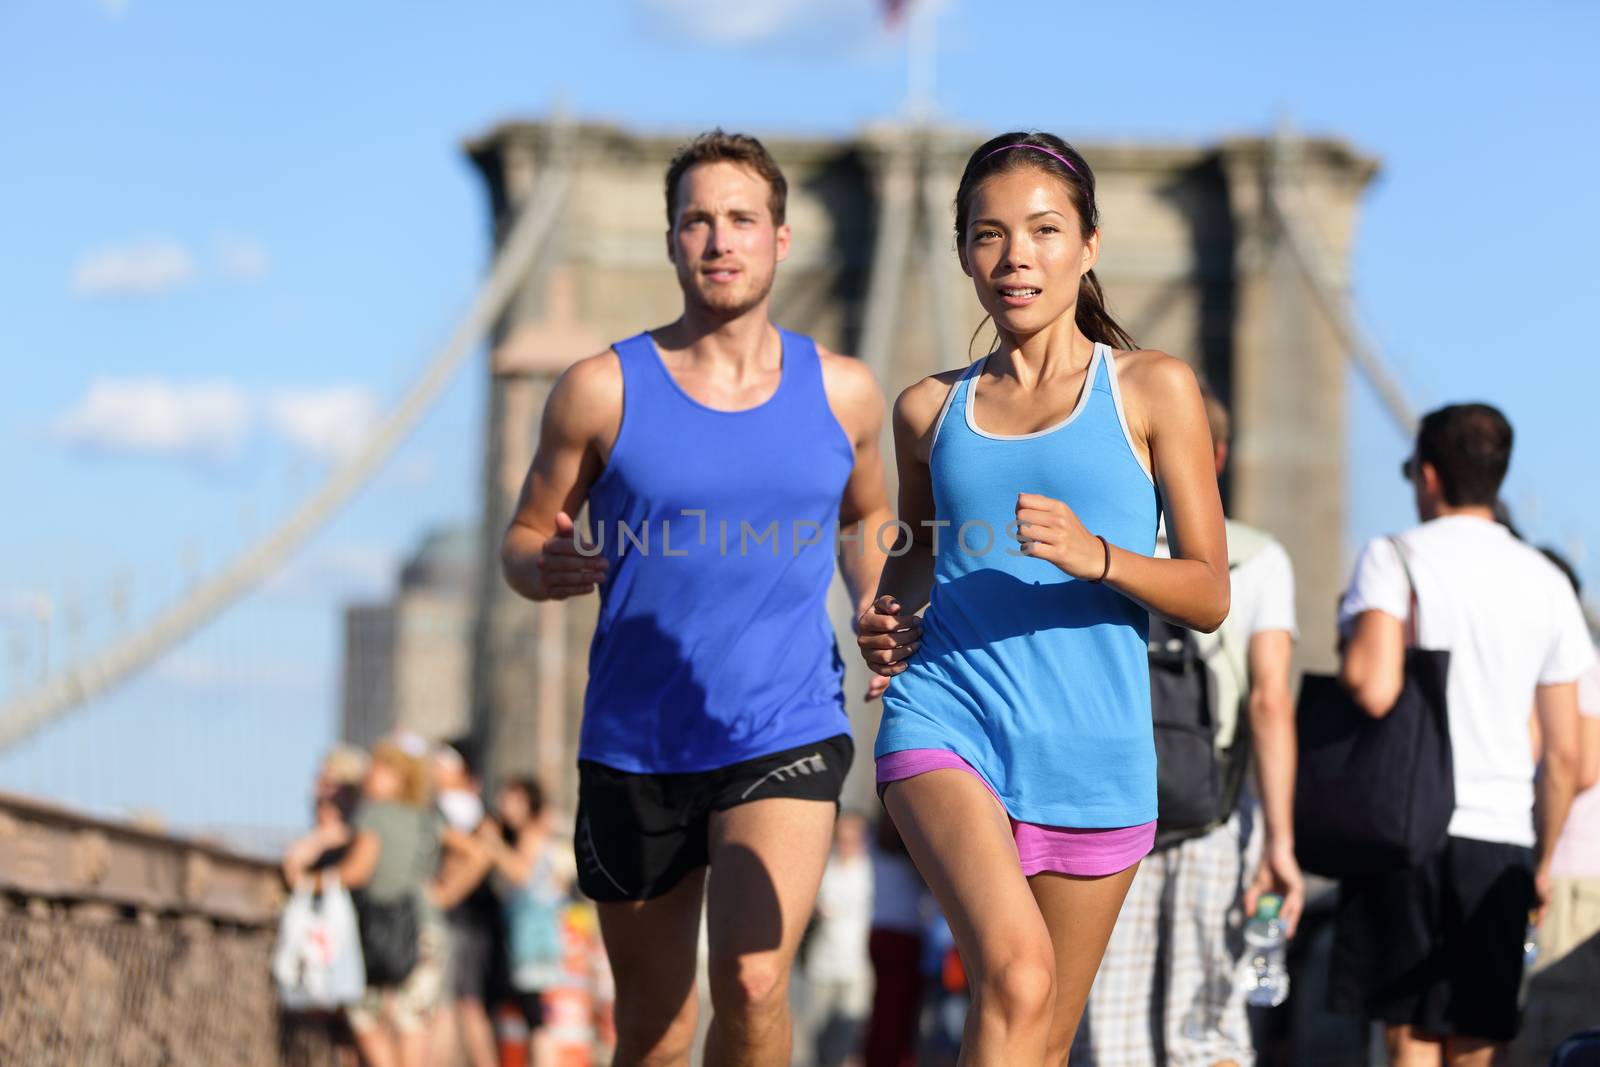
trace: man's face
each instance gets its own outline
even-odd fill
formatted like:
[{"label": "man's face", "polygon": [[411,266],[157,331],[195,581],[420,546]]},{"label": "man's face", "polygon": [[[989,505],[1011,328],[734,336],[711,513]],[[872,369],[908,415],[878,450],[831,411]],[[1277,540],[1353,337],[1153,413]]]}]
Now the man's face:
[{"label": "man's face", "polygon": [[835,847],[838,854],[844,857],[855,857],[863,854],[866,850],[866,825],[860,817],[853,815],[841,815],[836,823],[835,832]]},{"label": "man's face", "polygon": [[699,163],[684,173],[678,185],[675,224],[667,236],[669,258],[673,261],[686,302],[721,318],[733,318],[759,305],[770,293],[777,263],[786,258],[791,237],[787,225],[775,226],[769,203],[770,187],[764,179],[746,167],[729,162]]},{"label": "man's face", "polygon": [[1412,457],[1406,460],[1402,469],[1412,486],[1417,514],[1422,521],[1429,521],[1438,516],[1442,499],[1442,486],[1436,469],[1432,464],[1417,459],[1414,450]]},{"label": "man's face", "polygon": [[431,762],[432,782],[434,790],[438,792],[469,789],[470,784],[469,778],[461,761],[448,755],[436,755]]}]

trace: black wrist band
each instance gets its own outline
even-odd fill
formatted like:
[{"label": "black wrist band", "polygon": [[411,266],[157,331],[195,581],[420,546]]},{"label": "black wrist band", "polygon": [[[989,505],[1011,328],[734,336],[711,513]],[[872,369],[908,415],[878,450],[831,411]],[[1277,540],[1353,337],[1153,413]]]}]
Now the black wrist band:
[{"label": "black wrist band", "polygon": [[1102,572],[1098,578],[1090,579],[1091,582],[1097,584],[1103,581],[1108,576],[1111,559],[1111,552],[1109,544],[1103,536],[1099,535],[1095,535],[1102,545],[1104,550],[1104,564]]}]

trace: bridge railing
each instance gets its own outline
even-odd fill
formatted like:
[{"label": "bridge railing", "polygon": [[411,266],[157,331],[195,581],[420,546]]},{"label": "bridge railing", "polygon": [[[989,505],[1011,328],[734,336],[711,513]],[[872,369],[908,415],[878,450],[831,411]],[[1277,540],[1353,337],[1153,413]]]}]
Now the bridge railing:
[{"label": "bridge railing", "polygon": [[324,1033],[284,1024],[268,968],[283,894],[276,866],[209,844],[87,816],[27,798],[0,793],[0,1064],[136,1067],[152,1064],[317,1067],[334,1061]]}]

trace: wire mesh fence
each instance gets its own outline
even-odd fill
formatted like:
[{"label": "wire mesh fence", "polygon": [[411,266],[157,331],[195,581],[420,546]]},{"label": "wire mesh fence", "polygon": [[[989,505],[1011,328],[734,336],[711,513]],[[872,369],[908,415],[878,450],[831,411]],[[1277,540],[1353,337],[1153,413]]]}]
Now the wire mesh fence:
[{"label": "wire mesh fence", "polygon": [[217,924],[204,918],[128,913],[93,905],[70,908],[35,901],[0,917],[0,1062],[31,1067],[150,1067],[154,1065],[236,1065],[240,1067],[322,1067],[336,1062],[327,1028],[281,1014],[269,971],[274,930]]}]

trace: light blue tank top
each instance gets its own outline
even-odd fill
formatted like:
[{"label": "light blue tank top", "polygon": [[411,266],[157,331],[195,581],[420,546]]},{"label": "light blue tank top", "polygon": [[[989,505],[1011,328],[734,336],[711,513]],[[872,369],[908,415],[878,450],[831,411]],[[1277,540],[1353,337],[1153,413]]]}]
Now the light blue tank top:
[{"label": "light blue tank top", "polygon": [[835,564],[834,538],[842,495],[854,465],[854,448],[829,407],[817,346],[809,337],[781,330],[781,383],[767,402],[743,411],[714,410],[693,399],[671,376],[647,333],[615,343],[623,378],[623,418],[607,464],[589,493],[591,535],[599,534],[610,567],[600,588],[600,609],[591,649],[578,756],[624,771],[661,774],[708,771],[849,732],[841,688],[843,671],[827,606]]},{"label": "light blue tank top", "polygon": [[984,776],[1015,820],[1050,826],[1105,828],[1137,825],[1156,819],[1156,774],[1147,655],[1147,610],[1107,586],[1073,579],[1050,562],[1021,555],[1014,537],[1017,493],[1034,492],[1068,503],[1090,531],[1133,553],[1153,554],[1159,515],[1158,492],[1130,445],[1111,349],[1097,343],[1078,405],[1062,423],[1035,433],[1010,437],[979,429],[973,413],[974,385],[987,360],[975,364],[953,387],[935,431],[929,466],[939,529],[934,582],[921,648],[887,690],[875,754],[927,748],[953,750]]}]

